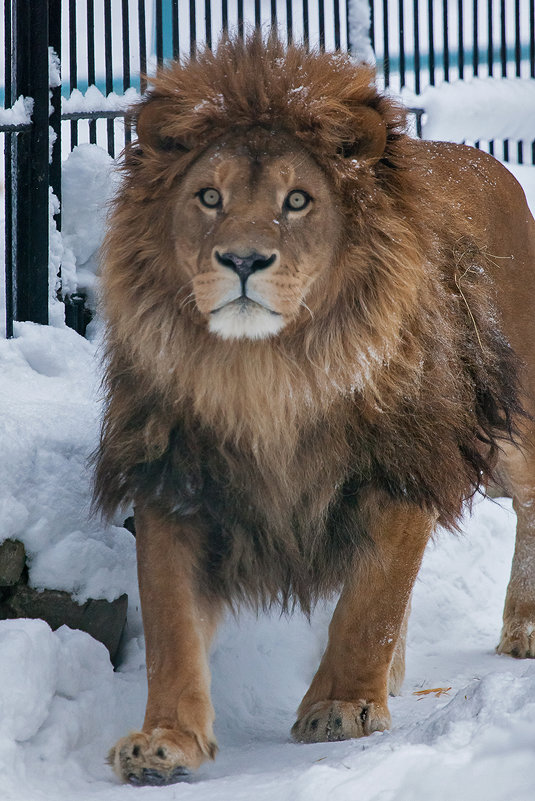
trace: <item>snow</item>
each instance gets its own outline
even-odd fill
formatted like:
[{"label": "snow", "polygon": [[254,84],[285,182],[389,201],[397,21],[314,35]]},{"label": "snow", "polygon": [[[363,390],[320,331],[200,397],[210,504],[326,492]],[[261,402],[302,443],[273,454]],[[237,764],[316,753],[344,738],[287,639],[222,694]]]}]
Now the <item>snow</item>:
[{"label": "snow", "polygon": [[25,125],[31,123],[31,116],[33,109],[33,98],[26,98],[21,95],[15,102],[11,108],[4,109],[0,109],[0,125]]},{"label": "snow", "polygon": [[123,529],[110,529],[89,515],[89,496],[90,474],[86,461],[97,443],[99,411],[95,362],[95,347],[69,329],[17,323],[14,341],[0,340],[0,362],[2,366],[0,436],[2,444],[2,460],[0,464],[0,502],[2,525],[0,541],[9,538],[22,540],[30,557],[30,582],[39,589],[46,587],[74,592],[81,602],[92,596],[112,600],[125,591],[136,597],[132,537]]},{"label": "snow", "polygon": [[[54,633],[42,621],[6,621],[0,624],[0,756],[4,797],[11,801],[66,798],[112,801],[135,797],[205,801],[286,801],[331,796],[339,801],[405,799],[505,801],[512,797],[525,801],[532,798],[535,787],[532,765],[535,745],[535,670],[533,664],[494,655],[499,619],[513,545],[514,519],[509,503],[480,502],[461,537],[440,533],[428,551],[415,593],[409,638],[407,675],[402,696],[391,700],[393,730],[360,741],[302,746],[287,741],[293,713],[313,673],[325,641],[332,604],[319,606],[310,624],[299,614],[290,618],[246,612],[225,622],[217,639],[212,660],[216,728],[221,750],[216,762],[202,767],[195,779],[179,787],[134,789],[118,785],[104,759],[109,744],[141,721],[146,693],[138,608],[132,607],[121,669],[113,673],[105,648],[83,633],[63,628]],[[447,695],[416,696],[414,690],[451,686]],[[61,480],[54,476],[52,489],[60,494]]]},{"label": "snow", "polygon": [[62,165],[62,194],[63,202],[62,225],[62,237],[65,247],[71,251],[76,264],[75,286],[70,291],[78,290],[86,293],[89,308],[94,309],[96,305],[97,285],[96,277],[98,272],[99,250],[104,235],[107,207],[118,182],[118,175],[114,168],[114,161],[105,150],[95,145],[82,144],[72,150]]},{"label": "snow", "polygon": [[404,89],[401,94],[406,104],[424,109],[423,128],[424,138],[447,141],[507,139],[532,141],[535,128],[535,81],[521,78],[493,78],[489,77],[444,83],[437,87],[429,86],[418,96]]},{"label": "snow", "polygon": [[[89,597],[115,598],[126,591],[129,596],[128,622],[119,669],[114,673],[105,648],[86,634],[63,627],[54,633],[43,621],[15,620],[0,622],[0,766],[2,799],[9,801],[123,801],[127,799],[192,799],[198,801],[305,801],[330,797],[337,801],[451,801],[532,801],[535,794],[535,663],[495,655],[514,541],[515,518],[509,500],[478,502],[459,536],[439,532],[428,548],[415,590],[408,640],[407,673],[401,696],[391,700],[393,729],[365,740],[300,746],[288,740],[295,710],[313,675],[326,642],[333,601],[317,607],[310,623],[301,615],[255,614],[247,610],[224,621],[214,646],[212,661],[216,732],[221,749],[216,761],[202,767],[194,780],[167,788],[133,788],[119,785],[104,757],[115,740],[142,723],[146,694],[142,628],[136,579],[134,539],[117,517],[110,526],[90,515],[90,470],[86,461],[97,444],[100,407],[100,328],[93,325],[89,342],[57,322],[46,328],[27,323],[17,324],[13,341],[0,340],[0,521],[0,539],[20,538],[28,549],[30,585],[68,590],[81,601]],[[63,243],[79,266],[75,280],[94,291],[98,248],[104,228],[103,203],[113,189],[108,155],[94,146],[77,147],[65,166]],[[535,208],[535,168],[514,167]],[[413,694],[430,688],[452,688],[443,693]]]},{"label": "snow", "polygon": [[358,0],[351,0],[348,5],[349,39],[351,43],[353,53],[357,61],[366,61],[374,65],[376,60],[374,52],[372,48],[369,34],[370,28],[370,8],[369,3]]},{"label": "snow", "polygon": [[73,89],[69,98],[62,98],[62,113],[88,113],[96,111],[122,111],[128,108],[140,99],[139,93],[133,88],[127,89],[123,94],[119,95],[113,92],[105,96],[96,86],[92,85],[83,93],[77,89]]}]

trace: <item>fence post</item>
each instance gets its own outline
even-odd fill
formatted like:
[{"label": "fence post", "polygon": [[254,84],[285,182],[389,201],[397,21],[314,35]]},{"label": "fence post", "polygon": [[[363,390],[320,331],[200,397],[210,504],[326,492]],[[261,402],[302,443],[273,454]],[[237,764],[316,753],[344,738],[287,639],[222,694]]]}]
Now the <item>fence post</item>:
[{"label": "fence post", "polygon": [[[52,112],[50,116],[50,125],[54,132],[55,136],[50,164],[50,183],[53,192],[61,204],[61,86],[52,88]],[[48,0],[49,12],[48,18],[49,30],[49,43],[59,60],[61,66],[62,49],[61,44],[61,0]],[[61,230],[61,211],[56,216],[56,223],[58,230]]]},{"label": "fence post", "polygon": [[15,180],[13,225],[16,242],[12,279],[13,315],[16,320],[27,320],[42,324],[48,324],[49,176],[49,123],[48,0],[13,0],[13,96],[17,99],[20,95],[33,98],[32,126],[29,132],[12,136],[11,159]]}]

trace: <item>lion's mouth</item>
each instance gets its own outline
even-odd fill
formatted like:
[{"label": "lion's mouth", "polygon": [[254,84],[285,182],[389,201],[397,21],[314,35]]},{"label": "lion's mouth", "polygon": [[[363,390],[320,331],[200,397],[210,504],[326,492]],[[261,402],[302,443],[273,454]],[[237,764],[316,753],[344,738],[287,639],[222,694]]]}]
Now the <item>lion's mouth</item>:
[{"label": "lion's mouth", "polygon": [[246,295],[241,295],[241,296],[225,303],[211,310],[210,314],[212,315],[216,314],[224,309],[228,309],[232,308],[239,313],[244,314],[254,313],[258,308],[268,312],[273,315],[277,316],[281,316],[280,313],[275,311],[265,304]]}]

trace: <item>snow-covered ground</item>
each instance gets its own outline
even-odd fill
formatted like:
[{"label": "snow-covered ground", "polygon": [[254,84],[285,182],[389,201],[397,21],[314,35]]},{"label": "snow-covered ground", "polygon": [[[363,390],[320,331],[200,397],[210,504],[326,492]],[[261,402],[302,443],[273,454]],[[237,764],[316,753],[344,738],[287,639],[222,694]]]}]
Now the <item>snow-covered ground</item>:
[{"label": "snow-covered ground", "polygon": [[[15,340],[0,340],[0,540],[13,537],[24,541],[30,561],[30,582],[35,586],[69,590],[80,600],[129,594],[128,623],[119,670],[114,673],[105,648],[83,633],[64,628],[54,633],[42,621],[0,621],[0,798],[4,801],[122,801],[126,799],[193,799],[197,801],[312,801],[328,797],[336,801],[510,801],[532,801],[535,796],[535,663],[495,655],[513,546],[515,520],[508,501],[477,503],[460,536],[439,532],[429,547],[416,588],[409,631],[407,676],[401,696],[391,700],[393,730],[360,741],[300,746],[288,740],[294,712],[314,672],[325,643],[332,602],[317,609],[310,624],[299,613],[290,618],[246,612],[225,622],[218,636],[212,658],[216,730],[221,750],[215,763],[204,766],[191,782],[166,788],[135,788],[119,785],[104,759],[116,738],[141,725],[146,694],[143,641],[135,572],[134,540],[117,519],[111,527],[89,517],[90,475],[85,461],[97,442],[99,409],[99,329],[94,324],[89,342],[64,327],[43,327],[18,323]],[[102,229],[102,214],[92,204],[102,195],[110,159],[101,151],[82,149],[73,155],[65,171],[64,244],[85,268],[79,276],[89,289],[93,289],[94,254]],[[535,208],[535,168],[514,167]],[[446,692],[414,694],[435,687]]]},{"label": "snow-covered ground", "polygon": [[[290,743],[288,734],[296,707],[313,674],[324,645],[332,603],[318,608],[310,625],[302,616],[254,615],[249,612],[227,620],[218,637],[213,656],[213,687],[221,754],[190,783],[168,788],[131,788],[118,785],[104,759],[114,739],[141,724],[146,693],[142,633],[135,576],[134,539],[122,526],[108,527],[88,518],[89,477],[84,461],[96,442],[98,412],[95,346],[68,330],[21,324],[13,341],[0,341],[0,362],[2,366],[0,437],[3,455],[0,470],[2,537],[21,537],[30,555],[32,584],[71,590],[82,600],[89,595],[112,598],[127,590],[130,599],[128,628],[121,667],[114,674],[105,648],[85,634],[64,628],[54,633],[41,621],[7,621],[0,623],[0,789],[2,800],[29,801],[64,799],[114,801],[131,797],[223,801],[318,799],[402,799],[531,800],[535,791],[535,664],[494,654],[514,538],[514,516],[507,501],[478,503],[461,536],[439,533],[428,551],[416,589],[409,636],[407,676],[402,695],[392,700],[393,730],[362,741],[304,746]],[[429,688],[451,688],[442,694],[413,695]]]}]

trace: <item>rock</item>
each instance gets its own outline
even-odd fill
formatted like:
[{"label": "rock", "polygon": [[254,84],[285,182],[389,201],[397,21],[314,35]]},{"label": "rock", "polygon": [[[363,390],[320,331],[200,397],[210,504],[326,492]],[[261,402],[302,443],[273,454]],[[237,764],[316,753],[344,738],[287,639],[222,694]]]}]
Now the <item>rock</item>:
[{"label": "rock", "polygon": [[14,540],[5,540],[0,546],[0,587],[10,587],[15,585],[20,579],[25,567],[25,549],[22,542]]},{"label": "rock", "polygon": [[112,602],[90,599],[83,604],[78,604],[67,592],[56,590],[39,591],[25,585],[19,585],[2,606],[8,609],[8,614],[3,614],[4,617],[16,617],[39,618],[45,620],[54,630],[63,625],[86,632],[105,645],[110,653],[111,662],[115,665],[120,641],[126,620],[127,597],[125,593]]}]

